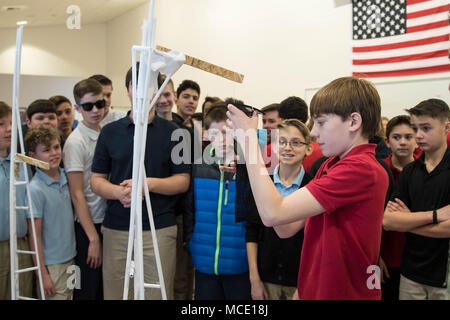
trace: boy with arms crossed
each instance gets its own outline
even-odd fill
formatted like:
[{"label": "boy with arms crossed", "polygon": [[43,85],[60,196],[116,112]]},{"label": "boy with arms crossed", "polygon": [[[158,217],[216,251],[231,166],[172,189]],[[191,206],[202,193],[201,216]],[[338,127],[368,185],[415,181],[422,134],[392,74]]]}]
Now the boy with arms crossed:
[{"label": "boy with arms crossed", "polygon": [[251,163],[250,146],[245,144],[247,137],[250,142],[256,141],[257,116],[250,118],[233,106],[229,104],[228,123],[231,128],[244,130],[245,134],[236,131],[237,139],[243,149],[253,194],[263,223],[267,226],[274,226],[279,237],[290,237],[305,226],[305,233],[295,298],[306,299],[381,299],[381,291],[367,284],[370,274],[366,271],[378,263],[384,202],[388,184],[387,173],[375,158],[375,145],[368,144],[368,139],[376,133],[380,120],[380,98],[374,86],[366,80],[350,77],[335,79],[316,93],[311,102],[311,113],[315,124],[311,134],[317,141],[324,155],[330,157],[320,168],[315,178],[306,186],[283,198],[278,192],[267,174],[259,151],[256,163]]},{"label": "boy with arms crossed", "polygon": [[[410,117],[405,115],[401,115],[393,118],[389,121],[385,127],[386,141],[387,146],[393,151],[384,161],[388,164],[393,176],[394,184],[396,184],[399,176],[404,167],[408,164],[414,161],[414,151],[417,146],[414,137],[414,132],[411,126]],[[404,233],[382,230],[382,239],[380,253],[380,257],[382,300],[398,300],[399,296],[400,271],[401,257],[405,241]]]},{"label": "boy with arms crossed", "polygon": [[406,243],[403,252],[401,265],[400,300],[447,299],[447,282],[450,229],[450,152],[446,142],[447,134],[450,129],[450,111],[448,106],[444,101],[437,99],[430,99],[421,102],[407,111],[411,116],[411,122],[416,141],[423,152],[420,158],[406,166],[400,175],[397,190],[393,197],[394,201],[389,203],[384,215],[383,224],[384,229],[397,231],[406,232]]}]

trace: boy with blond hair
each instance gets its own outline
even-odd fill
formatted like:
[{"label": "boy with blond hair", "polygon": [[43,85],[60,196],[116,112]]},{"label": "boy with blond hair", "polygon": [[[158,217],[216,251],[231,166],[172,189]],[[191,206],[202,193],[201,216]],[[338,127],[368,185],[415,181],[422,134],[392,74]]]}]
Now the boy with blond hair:
[{"label": "boy with blond hair", "polygon": [[[246,237],[252,296],[254,300],[284,300],[292,298],[297,286],[297,277],[300,261],[301,249],[304,237],[303,229],[287,239],[282,239],[277,236],[273,228],[265,227],[261,222],[253,200],[247,208],[248,221],[246,227]],[[279,162],[275,168],[272,178],[279,194],[284,197],[307,184],[311,179],[302,164],[305,157],[311,154],[313,149],[308,128],[298,119],[287,119],[278,125],[279,132],[278,141],[273,141],[274,151],[278,154]]]}]

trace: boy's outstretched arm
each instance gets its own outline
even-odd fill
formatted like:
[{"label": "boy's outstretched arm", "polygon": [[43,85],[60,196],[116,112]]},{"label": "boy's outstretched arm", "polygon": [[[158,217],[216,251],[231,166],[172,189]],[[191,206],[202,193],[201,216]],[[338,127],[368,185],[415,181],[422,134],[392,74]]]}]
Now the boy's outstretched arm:
[{"label": "boy's outstretched arm", "polygon": [[266,226],[275,226],[301,220],[323,213],[325,210],[309,191],[305,187],[298,190],[288,196],[283,198],[279,193],[269,176],[257,144],[257,117],[250,118],[237,108],[229,104],[227,114],[229,119],[227,123],[229,127],[236,130],[236,137],[244,153],[247,169],[252,191],[261,219]]}]

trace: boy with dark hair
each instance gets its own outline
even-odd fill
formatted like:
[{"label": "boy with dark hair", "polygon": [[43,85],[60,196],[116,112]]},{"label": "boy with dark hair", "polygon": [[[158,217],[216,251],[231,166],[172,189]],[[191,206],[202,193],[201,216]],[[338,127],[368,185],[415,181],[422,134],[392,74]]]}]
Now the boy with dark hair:
[{"label": "boy with dark hair", "polygon": [[290,96],[282,101],[280,104],[279,112],[280,118],[285,119],[297,119],[306,124],[308,117],[308,107],[305,101],[298,97],[294,96]]},{"label": "boy with dark hair", "polygon": [[93,193],[90,186],[91,167],[96,144],[101,128],[100,123],[103,118],[106,103],[103,97],[103,89],[99,82],[91,78],[78,82],[74,87],[74,95],[76,102],[75,109],[82,115],[82,119],[67,140],[63,150],[63,155],[69,188],[76,215],[75,224],[75,229],[77,252],[75,263],[80,269],[80,284],[79,289],[74,290],[74,300],[103,300],[102,275],[102,244],[101,227],[106,207],[106,200]]},{"label": "boy with dark hair", "polygon": [[105,76],[100,74],[96,74],[88,78],[93,79],[98,81],[101,85],[103,90],[103,97],[105,100],[104,118],[102,120],[100,124],[102,127],[111,122],[118,120],[126,115],[127,113],[111,109],[112,96],[113,86],[112,82],[109,78]]},{"label": "boy with dark hair", "polygon": [[52,101],[44,99],[38,99],[30,104],[26,111],[26,123],[28,128],[31,128],[40,124],[47,124],[57,129],[57,125],[56,106]]},{"label": "boy with dark hair", "polygon": [[210,109],[213,103],[222,101],[219,97],[215,97],[207,96],[204,101],[202,105],[202,118],[203,120]]},{"label": "boy with dark hair", "polygon": [[276,103],[273,103],[261,109],[264,112],[263,117],[263,129],[277,129],[277,127],[281,122],[282,121],[279,115],[279,112],[280,104]]},{"label": "boy with dark hair", "polygon": [[[92,165],[91,186],[93,192],[107,200],[107,205],[102,227],[103,239],[103,275],[104,295],[107,300],[123,298],[123,290],[128,243],[130,216],[134,137],[134,122],[132,109],[125,117],[109,124],[103,128],[98,138]],[[173,299],[173,282],[175,271],[176,237],[177,231],[174,209],[175,202],[173,196],[188,191],[190,166],[183,164],[176,164],[171,157],[172,151],[178,142],[171,140],[172,133],[177,129],[176,125],[155,115],[155,107],[150,112],[148,123],[145,156],[145,168],[147,175],[146,181],[149,188],[153,215],[167,295],[168,299]],[[145,201],[142,203],[142,213],[144,256],[144,279],[146,283],[154,283],[158,281],[149,220]],[[132,71],[130,67],[126,77],[129,99],[133,102],[132,87],[137,84],[132,83]],[[161,291],[154,289],[147,289],[145,293],[146,299],[161,299]]]},{"label": "boy with dark hair", "polygon": [[186,243],[191,254],[193,264],[195,268],[195,300],[247,300],[251,299],[245,239],[245,222],[235,222],[235,211],[234,207],[236,192],[234,174],[226,173],[219,169],[219,165],[228,165],[234,158],[234,140],[224,128],[226,119],[227,106],[223,103],[210,109],[205,119],[205,126],[210,144],[206,149],[206,155],[210,156],[201,164],[194,164],[192,171],[192,182],[186,200],[186,212],[184,226]]},{"label": "boy with dark hair", "polygon": [[[0,100],[0,204],[1,202],[0,211],[0,300],[11,300],[11,294],[10,233],[10,192],[10,162],[11,157],[10,152],[12,128],[12,109],[4,102]],[[17,250],[29,251],[29,245],[27,237],[27,222],[24,210],[16,210],[16,217]],[[33,275],[30,271],[19,274],[19,290],[18,295],[28,297],[32,297]],[[26,189],[24,185],[16,186],[16,205],[23,206],[26,204]],[[19,269],[25,269],[32,266],[31,256],[27,254],[19,254]],[[25,176],[22,169],[18,181],[23,181]]]},{"label": "boy with dark hair", "polygon": [[[396,185],[399,175],[405,166],[414,160],[414,151],[417,146],[414,139],[414,132],[411,126],[410,117],[405,115],[401,115],[391,119],[386,126],[386,142],[392,153],[384,160],[388,165],[393,175],[393,181]],[[405,241],[405,237],[404,233],[383,230],[380,254],[380,259],[382,295],[382,300],[399,300],[400,271],[401,257]]]},{"label": "boy with dark hair", "polygon": [[74,120],[74,114],[72,109],[72,105],[69,99],[63,96],[54,96],[48,99],[55,104],[56,108],[56,113],[58,126],[58,130],[61,136],[65,140],[67,140],[68,136],[72,133]]},{"label": "boy with dark hair", "polygon": [[256,164],[249,161],[252,160],[251,150],[255,150],[257,117],[250,118],[232,105],[228,106],[228,125],[235,129],[240,129],[235,134],[243,150],[252,190],[261,220],[267,226],[273,226],[280,237],[292,236],[305,226],[305,234],[298,277],[298,299],[381,299],[381,292],[371,280],[377,276],[372,274],[378,260],[380,247],[384,200],[388,185],[388,175],[375,158],[375,145],[369,144],[368,140],[377,130],[381,115],[380,98],[374,86],[366,80],[353,77],[345,77],[334,80],[316,93],[311,102],[311,114],[315,122],[311,136],[316,138],[324,155],[330,157],[321,167],[314,179],[306,186],[283,198],[277,191],[273,183],[268,176],[260,154],[257,154]]},{"label": "boy with dark hair", "polygon": [[191,119],[192,116],[196,111],[198,105],[200,93],[200,86],[195,82],[191,80],[184,80],[178,87],[176,93],[177,114],[173,117],[175,122],[180,122],[186,127],[192,127],[193,125]]},{"label": "boy with dark hair", "polygon": [[450,130],[450,110],[446,103],[438,99],[429,99],[421,102],[413,108],[406,110],[411,116],[411,123],[415,136],[415,140],[423,152],[420,158],[404,167],[398,181],[398,187],[384,214],[383,227],[387,230],[406,232],[406,242],[404,247],[400,269],[401,273],[400,284],[400,300],[428,300],[447,299],[447,282],[450,227],[450,151],[446,142],[447,134]]},{"label": "boy with dark hair", "polygon": [[[185,194],[177,196],[175,211],[177,222],[176,271],[174,281],[174,300],[191,300],[193,295],[194,279],[194,272],[190,256],[183,247],[183,218],[185,210],[183,206],[183,198]],[[189,139],[191,150],[191,163],[193,163],[194,157],[194,146],[195,142],[200,143],[200,140],[196,141],[194,133],[195,127],[188,127],[184,126],[184,120],[175,113],[171,111],[176,100],[173,81],[170,79],[163,90],[155,105],[156,109],[156,114],[160,117],[176,124],[183,130],[185,130],[185,138]],[[158,87],[161,87],[166,79],[166,75],[160,73],[158,76]]]},{"label": "boy with dark hair", "polygon": [[[72,289],[68,286],[70,270],[74,264],[73,259],[76,254],[75,236],[73,220],[74,216],[68,184],[64,170],[59,167],[61,159],[60,137],[57,131],[53,127],[43,124],[30,129],[25,137],[25,147],[31,157],[49,163],[50,168],[46,170],[37,168],[35,174],[30,183],[30,190],[38,250],[38,257],[33,257],[35,264],[37,264],[35,259],[39,259],[45,298],[49,300],[72,300]],[[35,251],[33,235],[31,231],[31,218],[28,214],[29,241],[31,250]]]}]

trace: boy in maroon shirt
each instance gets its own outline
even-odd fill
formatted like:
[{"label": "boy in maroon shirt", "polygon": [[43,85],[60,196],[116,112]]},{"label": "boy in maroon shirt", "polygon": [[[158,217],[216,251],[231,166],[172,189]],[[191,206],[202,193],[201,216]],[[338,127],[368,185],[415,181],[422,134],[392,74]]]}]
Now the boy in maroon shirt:
[{"label": "boy in maroon shirt", "polygon": [[[391,170],[396,185],[399,175],[404,167],[415,160],[415,149],[417,145],[414,138],[414,132],[411,126],[410,117],[405,115],[401,115],[393,118],[386,124],[386,144],[393,152],[384,160]],[[399,300],[400,271],[401,257],[405,241],[405,235],[401,232],[383,230],[380,254],[380,261],[382,289],[382,300]]]},{"label": "boy in maroon shirt", "polygon": [[248,138],[250,142],[256,141],[257,117],[250,118],[233,106],[229,104],[228,125],[236,130],[236,138],[241,145],[245,158],[253,194],[263,223],[267,226],[273,226],[280,237],[288,237],[294,234],[305,225],[305,235],[298,278],[298,291],[294,298],[307,299],[381,299],[381,292],[378,281],[372,282],[378,261],[381,237],[381,230],[385,197],[388,186],[388,177],[385,171],[375,158],[375,144],[368,144],[368,139],[375,135],[380,123],[380,98],[374,86],[366,80],[350,77],[344,77],[333,81],[318,91],[311,101],[310,110],[315,124],[310,136],[315,137],[324,155],[330,157],[320,168],[314,180],[306,186],[283,198],[277,191],[273,183],[265,172],[265,168],[259,153],[256,162],[252,153],[254,145],[245,143]]}]

